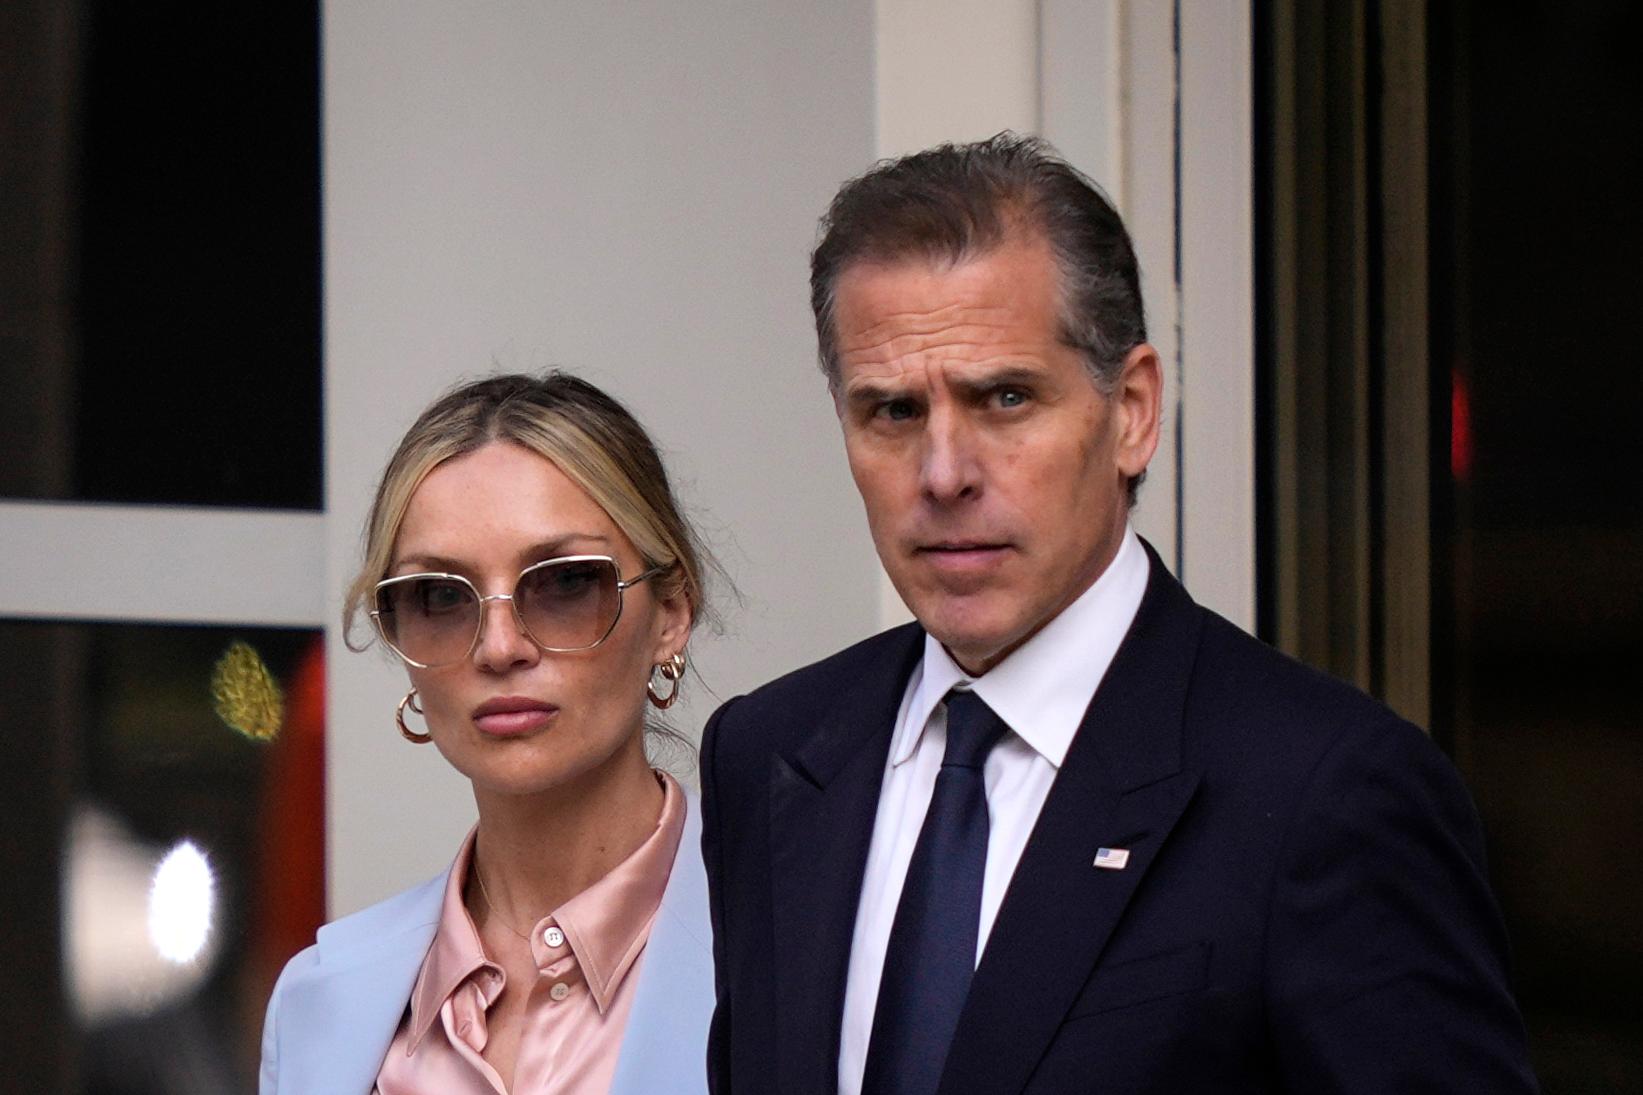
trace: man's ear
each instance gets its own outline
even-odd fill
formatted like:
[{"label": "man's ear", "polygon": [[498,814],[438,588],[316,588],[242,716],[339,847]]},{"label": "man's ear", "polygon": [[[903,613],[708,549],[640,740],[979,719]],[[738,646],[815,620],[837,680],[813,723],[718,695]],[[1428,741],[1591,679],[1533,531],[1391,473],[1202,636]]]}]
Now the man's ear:
[{"label": "man's ear", "polygon": [[1127,478],[1133,479],[1144,471],[1156,451],[1159,441],[1163,391],[1162,365],[1156,349],[1148,343],[1140,343],[1127,354],[1120,368],[1117,382],[1109,398],[1116,425],[1115,454],[1118,470]]}]

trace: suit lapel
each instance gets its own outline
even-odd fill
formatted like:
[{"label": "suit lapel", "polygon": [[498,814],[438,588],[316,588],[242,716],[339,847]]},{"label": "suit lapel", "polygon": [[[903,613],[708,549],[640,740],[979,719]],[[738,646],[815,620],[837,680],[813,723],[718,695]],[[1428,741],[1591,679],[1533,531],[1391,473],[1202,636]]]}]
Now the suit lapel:
[{"label": "suit lapel", "polygon": [[305,978],[287,988],[280,1021],[290,1029],[282,1044],[302,1051],[281,1053],[278,1090],[309,1095],[362,1095],[371,1091],[384,1057],[406,1009],[412,987],[435,932],[447,875],[443,875],[364,913],[321,928],[319,939],[320,962]]},{"label": "suit lapel", "polygon": [[896,636],[871,678],[840,682],[840,699],[823,714],[812,733],[791,755],[775,755],[771,772],[770,817],[777,1048],[780,1090],[791,1094],[835,1091],[843,996],[859,893],[893,726],[907,680],[922,651],[923,631],[911,626]]},{"label": "suit lapel", "polygon": [[[1103,951],[1126,906],[1197,788],[1198,773],[1181,770],[1181,740],[1184,705],[1200,624],[1199,611],[1154,555],[1148,587],[1135,621],[1094,698],[1053,785],[1007,891],[976,974],[944,1072],[941,1094],[1020,1092]],[[1108,871],[1093,866],[1101,847],[1129,849],[1125,869]]]},{"label": "suit lapel", "polygon": [[705,869],[699,852],[701,827],[698,799],[687,797],[687,814],[680,845],[637,972],[638,980],[610,1090],[611,1095],[649,1095],[656,1092],[698,1092],[706,1090],[701,1060],[714,1000],[714,981]]}]

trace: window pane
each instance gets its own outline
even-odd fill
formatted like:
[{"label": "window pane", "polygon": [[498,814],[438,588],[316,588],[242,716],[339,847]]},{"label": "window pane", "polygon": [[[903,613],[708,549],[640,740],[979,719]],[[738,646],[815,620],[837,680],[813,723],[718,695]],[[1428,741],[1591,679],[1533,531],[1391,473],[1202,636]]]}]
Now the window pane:
[{"label": "window pane", "polygon": [[[323,638],[319,631],[0,621],[0,650],[12,665],[38,666],[38,675],[12,675],[0,688],[10,774],[0,784],[17,809],[57,820],[7,852],[16,885],[6,904],[56,910],[6,945],[20,953],[54,952],[59,991],[30,994],[34,1031],[54,1007],[63,1038],[23,1048],[31,1075],[56,1074],[55,1091],[178,1093],[254,1090],[262,1008],[284,959],[310,941],[323,916]],[[21,758],[31,765],[19,768],[16,745],[30,740],[55,741],[55,748]]]},{"label": "window pane", "polygon": [[[0,222],[0,252],[10,253],[0,309],[12,316],[0,379],[14,410],[1,413],[0,495],[5,497],[308,509],[322,508],[318,36],[316,5],[137,5],[95,0],[82,7],[78,35],[34,27],[41,40],[4,49],[7,61],[40,68],[34,102],[0,102],[23,147],[18,194],[31,213]],[[73,86],[44,79],[60,71],[77,72]]]}]

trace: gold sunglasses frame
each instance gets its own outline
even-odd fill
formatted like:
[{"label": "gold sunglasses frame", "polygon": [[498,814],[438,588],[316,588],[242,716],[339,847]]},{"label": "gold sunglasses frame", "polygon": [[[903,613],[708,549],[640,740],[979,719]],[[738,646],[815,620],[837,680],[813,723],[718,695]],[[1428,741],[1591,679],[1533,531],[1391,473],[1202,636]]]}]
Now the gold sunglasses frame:
[{"label": "gold sunglasses frame", "polygon": [[[469,659],[482,639],[487,617],[486,604],[493,601],[508,601],[519,631],[545,653],[577,653],[598,647],[613,633],[622,615],[627,589],[671,568],[666,564],[655,565],[630,579],[622,578],[619,562],[612,555],[580,554],[550,558],[523,568],[515,580],[512,593],[483,596],[472,581],[464,575],[445,572],[419,572],[383,579],[372,587],[372,606],[368,611],[377,635],[391,651],[409,666],[423,669],[444,668]],[[546,646],[535,636],[520,614],[515,597],[526,575],[549,566],[579,562],[599,562],[608,564],[616,575],[616,612],[604,633],[592,643],[573,647]],[[458,582],[467,587],[478,602],[479,614],[470,644],[463,654],[448,661],[427,664],[411,658],[388,637],[381,618],[382,612],[375,607],[384,588],[421,579],[443,579]]]}]

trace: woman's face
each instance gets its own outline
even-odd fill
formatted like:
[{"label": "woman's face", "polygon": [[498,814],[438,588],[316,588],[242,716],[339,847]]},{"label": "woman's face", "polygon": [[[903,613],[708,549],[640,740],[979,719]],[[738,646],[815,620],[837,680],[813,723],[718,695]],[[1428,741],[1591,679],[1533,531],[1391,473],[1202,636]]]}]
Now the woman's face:
[{"label": "woman's face", "polygon": [[[689,610],[683,596],[657,601],[653,578],[626,589],[617,626],[598,647],[570,653],[546,653],[522,631],[508,600],[484,602],[482,636],[469,656],[453,665],[408,670],[437,748],[478,789],[507,794],[530,794],[563,789],[610,774],[616,764],[643,762],[642,724],[646,686],[653,666],[682,650],[689,633]],[[396,539],[389,576],[431,571],[463,574],[485,597],[511,593],[522,569],[558,555],[595,554],[615,557],[622,579],[632,579],[644,569],[638,552],[601,507],[551,462],[517,444],[495,442],[433,468],[412,496]]]}]

